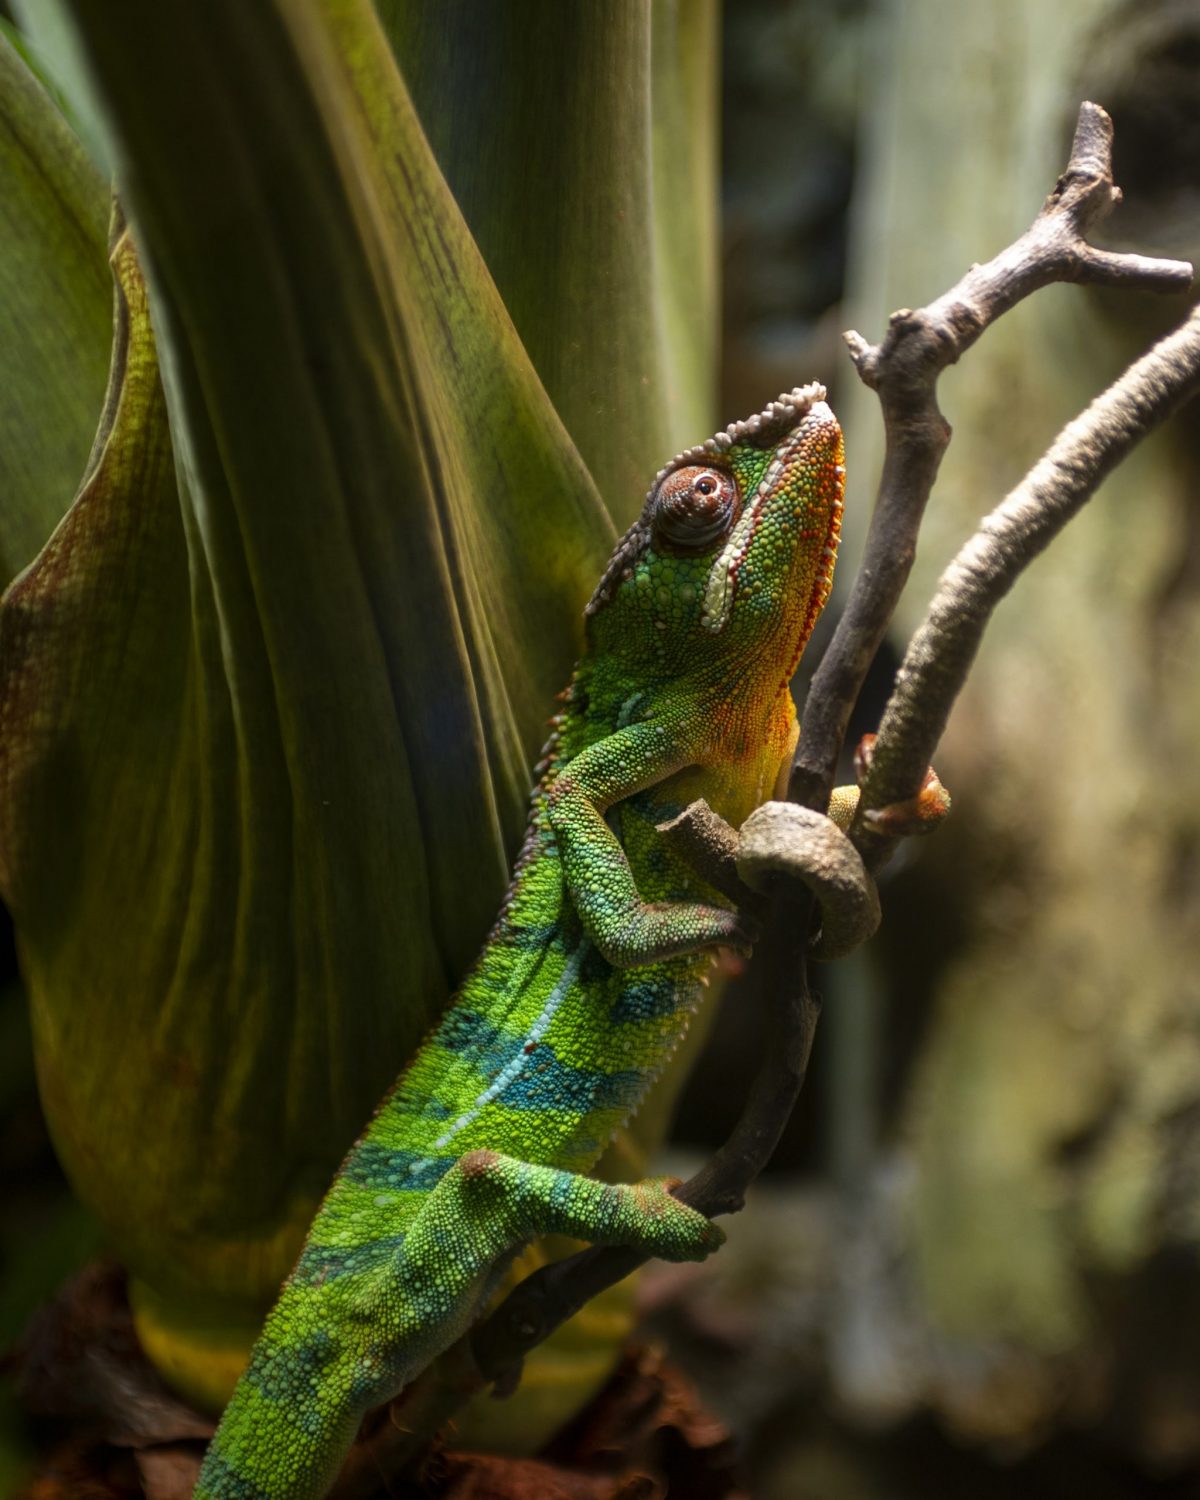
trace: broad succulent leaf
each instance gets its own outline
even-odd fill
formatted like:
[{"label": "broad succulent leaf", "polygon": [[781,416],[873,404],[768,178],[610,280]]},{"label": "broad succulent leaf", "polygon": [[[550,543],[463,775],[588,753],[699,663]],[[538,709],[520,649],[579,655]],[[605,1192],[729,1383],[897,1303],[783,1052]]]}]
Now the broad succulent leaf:
[{"label": "broad succulent leaf", "polygon": [[480,5],[474,0],[377,0],[377,8],[439,162],[540,375],[621,530],[633,518],[649,479],[666,458],[711,428],[717,332],[713,225],[716,172],[716,6],[712,0],[583,6],[545,0]]},{"label": "broad succulent leaf", "polygon": [[[711,257],[689,267],[701,308],[682,371],[664,357],[666,329],[686,321],[663,259],[638,276],[639,244],[602,249],[610,280],[629,279],[628,305],[605,283],[592,309],[582,243],[620,232],[567,201],[591,191],[574,176],[581,121],[554,178],[571,230],[535,252],[552,292],[543,311],[519,279],[516,231],[504,228],[502,193],[480,210],[518,311],[519,333],[432,153],[378,19],[365,0],[219,0],[173,5],[71,0],[63,8],[90,76],[130,226],[114,240],[118,314],[108,400],[76,505],[0,608],[0,880],[16,921],[47,1113],[68,1173],[135,1274],[143,1336],[165,1366],[201,1325],[254,1327],[341,1155],[460,977],[488,927],[523,820],[530,758],[575,652],[580,611],[614,537],[614,524],[557,408],[567,413],[623,520],[664,455],[705,428]],[[699,95],[677,77],[609,164],[613,197],[634,204],[663,159],[665,118]],[[659,86],[643,64],[616,6],[610,28],[635,92]],[[578,335],[610,321],[591,348]],[[556,347],[555,319],[576,328]]]},{"label": "broad succulent leaf", "polygon": [[[103,459],[69,520],[6,608],[5,888],[18,924],[49,1114],[66,1164],[136,1267],[264,1295],[286,1267],[297,1232],[347,1142],[439,1007],[488,922],[524,810],[528,745],[574,652],[570,622],[613,532],[585,471],[543,392],[429,153],[370,11],[355,5],[250,7],[232,2],[196,8],[75,6],[76,21],[110,115],[116,157],[148,268],[166,392],[162,409],[121,399],[131,370],[152,362],[145,302],[129,315],[129,350],[118,350]],[[147,447],[160,456],[169,422],[174,468],[142,461]]]}]

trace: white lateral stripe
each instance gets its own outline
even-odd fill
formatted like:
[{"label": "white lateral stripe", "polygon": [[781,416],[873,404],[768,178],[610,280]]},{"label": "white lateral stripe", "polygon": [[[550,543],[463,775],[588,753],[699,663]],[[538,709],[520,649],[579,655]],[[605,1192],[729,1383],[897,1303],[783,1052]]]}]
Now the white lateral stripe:
[{"label": "white lateral stripe", "polygon": [[706,582],[702,613],[702,625],[714,634],[720,632],[727,623],[732,609],[733,595],[732,569],[743,557],[756,519],[765,497],[777,480],[784,467],[783,459],[777,456],[770,463],[751,500],[744,508],[724,547],[713,564]]},{"label": "white lateral stripe", "polygon": [[513,1059],[478,1097],[472,1107],[457,1118],[429,1149],[435,1153],[450,1143],[456,1135],[476,1120],[487,1106],[497,1098],[519,1075],[531,1056],[527,1048],[539,1042],[548,1029],[556,1012],[577,978],[588,944],[586,939],[581,939],[575,950],[568,956],[559,979],[530,1030],[521,1049]]}]

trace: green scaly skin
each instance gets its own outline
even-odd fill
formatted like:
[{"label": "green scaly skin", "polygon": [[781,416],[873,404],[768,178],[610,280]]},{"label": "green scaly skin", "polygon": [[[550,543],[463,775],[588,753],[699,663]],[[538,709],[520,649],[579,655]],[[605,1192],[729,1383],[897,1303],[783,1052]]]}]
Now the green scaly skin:
[{"label": "green scaly skin", "polygon": [[588,608],[586,644],[541,766],[526,840],[496,925],[460,992],[340,1169],[212,1441],[194,1493],[209,1500],[301,1500],[326,1494],[366,1412],[389,1400],[471,1325],[511,1252],[541,1233],[566,1233],[597,1243],[623,1243],[670,1260],[702,1259],[723,1240],[720,1229],[673,1198],[662,1180],[612,1187],[584,1176],[663,1067],[686,1028],[716,946],[746,947],[751,935],[733,910],[665,848],[654,827],[701,795],[735,827],[773,791],[798,735],[788,682],[828,593],[839,531],[843,475],[841,433],[819,386],[795,391],[673,461],[657,476],[641,518],[622,540]]}]

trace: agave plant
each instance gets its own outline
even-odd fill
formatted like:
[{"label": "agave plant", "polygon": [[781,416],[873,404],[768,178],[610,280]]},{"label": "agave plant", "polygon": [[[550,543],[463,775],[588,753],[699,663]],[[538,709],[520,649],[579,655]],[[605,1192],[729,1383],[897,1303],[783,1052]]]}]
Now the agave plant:
[{"label": "agave plant", "polygon": [[[339,1158],[441,1007],[489,925],[523,821],[530,763],[575,651],[581,609],[606,554],[662,458],[709,430],[714,343],[714,0],[637,0],[569,7],[555,1],[289,0],[33,0],[16,8],[17,41],[65,94],[65,111],[0,37],[0,197],[9,231],[0,273],[0,557],[9,586],[0,611],[0,884],[14,920],[44,1106],[63,1167],[126,1267],[142,1342],[167,1376],[198,1399],[219,1403]],[[96,121],[117,194],[74,133],[70,120]]]}]

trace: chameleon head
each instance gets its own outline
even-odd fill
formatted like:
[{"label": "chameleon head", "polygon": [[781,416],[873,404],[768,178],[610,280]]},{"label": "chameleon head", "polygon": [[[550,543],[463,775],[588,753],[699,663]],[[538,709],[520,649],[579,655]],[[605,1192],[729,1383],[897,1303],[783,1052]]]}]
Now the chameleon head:
[{"label": "chameleon head", "polygon": [[840,530],[844,474],[841,430],[818,384],[787,391],[763,411],[716,434],[705,443],[679,455],[657,475],[640,518],[621,541],[588,607],[591,637],[607,651],[676,673],[733,663],[745,672],[791,675],[829,593]]}]

